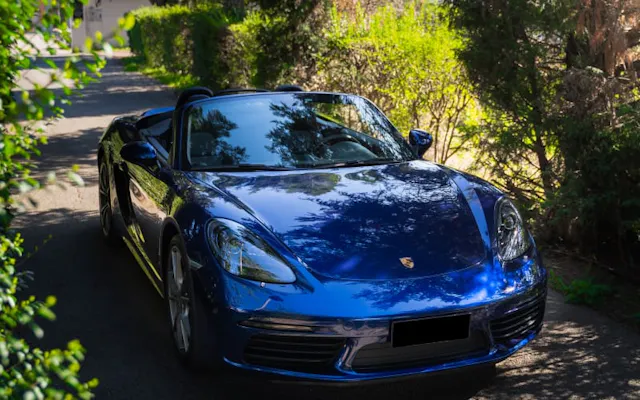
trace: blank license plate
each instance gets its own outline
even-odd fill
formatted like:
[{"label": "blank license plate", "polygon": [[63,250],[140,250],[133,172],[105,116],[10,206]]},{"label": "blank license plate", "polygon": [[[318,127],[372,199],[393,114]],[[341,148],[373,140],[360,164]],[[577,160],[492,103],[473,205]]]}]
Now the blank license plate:
[{"label": "blank license plate", "polygon": [[392,343],[393,347],[400,347],[438,342],[465,339],[469,337],[470,314],[456,316],[438,317],[407,321],[398,321],[392,323]]}]

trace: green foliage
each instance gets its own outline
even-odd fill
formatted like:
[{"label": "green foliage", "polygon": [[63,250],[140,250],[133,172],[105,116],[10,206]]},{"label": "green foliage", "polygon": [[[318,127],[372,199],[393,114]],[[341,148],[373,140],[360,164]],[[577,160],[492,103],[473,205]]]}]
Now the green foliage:
[{"label": "green foliage", "polygon": [[146,68],[160,68],[170,74],[196,77],[200,83],[216,89],[241,86],[272,87],[282,82],[294,80],[302,74],[311,72],[296,67],[310,64],[320,39],[316,32],[320,30],[318,15],[322,15],[318,0],[308,1],[262,2],[245,16],[233,9],[226,8],[216,3],[204,3],[189,7],[180,5],[142,8],[133,12],[136,24],[129,34],[131,49],[138,55],[144,57]]},{"label": "green foliage", "polygon": [[564,295],[567,302],[574,304],[582,304],[590,306],[596,306],[602,303],[607,297],[613,293],[611,286],[599,283],[595,283],[593,279],[575,279],[566,285],[562,279],[558,277],[560,284],[559,289]]},{"label": "green foliage", "polygon": [[[640,174],[640,115],[635,85],[614,76],[607,76],[600,66],[602,57],[587,57],[578,64],[571,50],[575,37],[583,34],[577,17],[579,9],[573,1],[510,2],[492,3],[469,0],[449,0],[453,21],[464,32],[465,44],[458,52],[476,86],[483,105],[484,117],[480,124],[466,128],[478,151],[477,167],[489,173],[495,182],[519,201],[549,239],[580,245],[581,250],[605,254],[626,274],[638,276],[640,272],[633,261],[632,253],[640,251]],[[598,33],[602,40],[619,44],[618,38],[605,36],[615,34],[616,29]]]},{"label": "green foliage", "polygon": [[548,280],[549,286],[558,291],[561,292],[563,291],[566,285],[565,285],[563,280],[555,271],[551,270],[549,270]]},{"label": "green foliage", "polygon": [[[63,113],[62,105],[68,104],[67,97],[97,77],[104,61],[93,48],[102,44],[99,36],[96,40],[88,40],[84,49],[88,56],[68,58],[61,69],[46,55],[55,55],[58,48],[68,48],[71,33],[66,23],[73,17],[74,1],[45,1],[45,5],[51,7],[42,16],[39,24],[33,25],[40,0],[0,2],[0,173],[0,305],[0,398],[92,398],[91,389],[97,385],[97,380],[82,381],[77,377],[85,351],[77,341],[70,342],[66,349],[43,350],[34,345],[44,333],[38,322],[38,318],[55,319],[51,308],[55,303],[55,297],[49,297],[43,302],[32,297],[24,298],[20,292],[25,272],[20,270],[18,262],[24,256],[20,234],[11,229],[10,225],[24,198],[26,193],[43,185],[30,176],[31,158],[40,154],[38,145],[46,142],[42,121],[46,116],[61,117]],[[40,69],[41,74],[47,77],[45,82],[20,80],[20,74],[23,69]],[[53,72],[35,67],[33,60],[38,56]],[[31,39],[41,36],[45,44],[44,50],[37,47]],[[52,89],[55,85],[61,87],[65,97],[58,97]],[[70,180],[81,183],[81,178],[73,171],[69,171]],[[24,81],[30,86],[20,87]]]},{"label": "green foliage", "polygon": [[434,144],[430,153],[435,161],[444,163],[464,147],[465,141],[458,129],[463,122],[469,122],[477,118],[477,109],[466,73],[454,56],[463,44],[461,36],[452,29],[447,15],[442,7],[431,2],[406,4],[403,11],[399,12],[390,5],[366,16],[362,8],[356,7],[355,15],[341,14],[334,8],[331,14],[331,23],[326,32],[327,49],[320,61],[319,70],[320,82],[324,88],[360,94],[372,100],[386,112],[402,132],[406,133],[413,128],[423,128],[434,134]]},{"label": "green foliage", "polygon": [[640,104],[624,105],[624,111],[615,127],[594,126],[588,118],[581,121],[565,120],[561,140],[561,146],[571,150],[564,152],[567,172],[563,178],[562,184],[548,207],[557,209],[550,223],[562,226],[563,221],[573,221],[570,232],[571,238],[579,243],[581,247],[593,250],[607,250],[616,254],[623,263],[629,263],[634,244],[637,245],[640,228],[640,148]]},{"label": "green foliage", "polygon": [[162,83],[173,88],[181,90],[187,88],[195,86],[199,83],[198,79],[189,74],[172,73],[167,71],[164,67],[150,67],[146,65],[143,58],[139,56],[131,56],[122,59],[125,71],[136,71],[152,77]]},{"label": "green foliage", "polygon": [[593,278],[581,279],[574,279],[567,285],[561,277],[552,271],[551,270],[549,279],[552,287],[564,294],[566,301],[573,304],[582,304],[590,306],[595,306],[601,304],[604,299],[613,293],[613,290],[611,286],[594,282]]},{"label": "green foliage", "polygon": [[327,1],[319,0],[253,0],[248,3],[257,6],[253,19],[249,20],[251,30],[255,36],[255,40],[258,44],[255,56],[255,70],[256,74],[252,80],[255,85],[269,87],[285,82],[293,82],[299,79],[306,80],[314,75],[314,57],[321,47],[322,43],[321,33],[325,20]]},{"label": "green foliage", "polygon": [[566,288],[566,294],[565,294],[567,302],[577,304],[584,304],[592,306],[601,303],[604,299],[604,298],[612,293],[611,287],[607,285],[594,283],[593,280],[588,279],[586,280],[573,280]]},{"label": "green foliage", "polygon": [[477,134],[476,145],[479,149],[479,167],[486,169],[501,186],[529,208],[535,207],[534,203],[549,199],[557,185],[557,177],[553,168],[553,160],[556,156],[557,141],[554,134],[555,122],[551,119],[558,86],[561,82],[562,71],[551,68],[561,57],[556,38],[566,35],[570,9],[568,1],[516,2],[501,3],[494,6],[472,0],[449,0],[453,6],[451,14],[454,22],[465,34],[465,45],[459,49],[458,56],[468,69],[484,107],[485,114],[483,123],[471,132]]},{"label": "green foliage", "polygon": [[147,68],[161,76],[173,81],[175,87],[196,81],[215,89],[225,88],[233,85],[234,71],[235,66],[231,61],[238,61],[238,57],[234,55],[236,41],[231,26],[238,18],[237,13],[227,12],[220,4],[207,4],[194,7],[181,6],[153,7],[140,8],[131,13],[136,22],[129,34],[131,48],[134,53],[144,59],[143,69]]}]

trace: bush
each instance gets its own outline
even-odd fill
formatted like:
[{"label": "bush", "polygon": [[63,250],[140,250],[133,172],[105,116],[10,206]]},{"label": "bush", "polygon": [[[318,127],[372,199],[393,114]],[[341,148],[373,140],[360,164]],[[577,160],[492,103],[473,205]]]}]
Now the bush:
[{"label": "bush", "polygon": [[225,9],[219,4],[206,4],[190,7],[177,5],[173,6],[141,8],[133,12],[137,24],[130,32],[130,46],[134,53],[145,58],[145,67],[162,68],[168,72],[194,76],[204,85],[217,89],[233,87],[273,87],[281,83],[308,79],[314,72],[313,68],[305,68],[314,65],[313,58],[319,46],[323,9],[317,0],[299,3],[295,0],[288,0],[283,2],[261,1],[246,17],[232,9]]},{"label": "bush", "polygon": [[593,278],[579,279],[572,280],[569,284],[565,283],[564,279],[552,271],[550,271],[549,278],[549,283],[554,289],[560,291],[564,296],[567,303],[588,305],[593,307],[601,304],[608,296],[612,295],[614,291],[612,287],[608,285],[595,282]]},{"label": "bush", "polygon": [[578,118],[566,117],[561,126],[560,145],[563,149],[565,169],[559,189],[546,206],[554,212],[549,225],[558,231],[572,244],[578,245],[581,250],[606,255],[605,259],[613,263],[612,267],[624,275],[640,277],[640,268],[632,256],[640,254],[640,135],[638,128],[640,121],[640,104],[633,102],[618,104],[615,114],[616,125],[601,124],[597,116]]},{"label": "bush", "polygon": [[253,18],[247,21],[258,45],[255,55],[255,75],[252,81],[258,86],[275,86],[280,83],[288,83],[304,81],[309,81],[315,74],[315,57],[323,44],[322,32],[326,21],[326,6],[330,2],[322,0],[251,0],[250,3],[259,7],[253,13]]},{"label": "bush", "polygon": [[[209,4],[191,8],[179,5],[166,7],[144,7],[131,12],[136,21],[134,28],[129,32],[130,45],[134,53],[143,57],[148,67],[165,69],[169,73],[194,76],[203,84],[215,89],[225,88],[236,84],[229,78],[237,75],[232,72],[245,69],[232,65],[228,56],[237,54],[237,45],[231,25],[238,19],[237,15],[228,13],[218,4]],[[243,58],[235,56],[230,58],[237,62]],[[238,80],[247,80],[240,76]]]},{"label": "bush", "polygon": [[401,11],[389,6],[379,8],[374,12],[367,14],[358,5],[353,15],[339,13],[335,8],[331,15],[331,22],[325,34],[327,45],[319,66],[319,84],[325,89],[356,93],[368,98],[381,107],[405,135],[413,128],[425,128],[434,135],[434,143],[428,154],[435,162],[444,163],[464,149],[465,140],[458,128],[464,123],[476,119],[477,109],[466,72],[456,59],[455,52],[464,45],[459,33],[450,28],[448,17],[441,6],[428,2],[408,2]]},{"label": "bush", "polygon": [[[45,51],[52,56],[58,47],[67,48],[71,40],[67,22],[72,18],[75,1],[59,1],[45,12],[38,25],[34,25],[34,16],[42,2],[38,0],[0,2],[0,174],[2,178],[0,182],[0,398],[15,398],[34,399],[38,398],[69,399],[77,397],[85,399],[92,397],[91,389],[97,385],[97,380],[81,381],[78,376],[85,351],[77,340],[71,341],[65,349],[42,350],[36,346],[44,333],[38,324],[41,317],[50,320],[56,318],[51,310],[56,301],[51,295],[42,301],[21,292],[27,272],[20,269],[18,263],[23,256],[23,240],[19,233],[11,228],[11,222],[21,207],[24,195],[44,184],[30,177],[30,158],[39,155],[38,145],[46,142],[41,122],[46,114],[61,118],[63,111],[61,107],[67,100],[56,95],[52,88],[58,85],[67,96],[73,92],[72,88],[81,88],[97,75],[104,62],[92,48],[92,40],[87,41],[87,50],[94,57],[84,58],[69,58],[60,69],[49,58],[41,58],[54,72],[35,67],[32,63],[34,55],[42,56],[40,51],[29,42],[29,33],[37,33],[50,45]],[[18,77],[22,69],[39,69],[41,74],[50,77],[47,85],[34,84],[30,89],[21,88]],[[70,171],[72,180],[81,181],[79,177]],[[104,50],[109,51],[109,45],[104,44]],[[101,39],[95,43],[101,45]]]}]

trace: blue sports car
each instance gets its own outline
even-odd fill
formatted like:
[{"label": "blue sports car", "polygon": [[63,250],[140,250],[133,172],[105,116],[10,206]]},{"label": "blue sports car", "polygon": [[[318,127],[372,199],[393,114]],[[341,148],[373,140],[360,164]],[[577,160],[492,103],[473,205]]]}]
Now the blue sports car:
[{"label": "blue sports car", "polygon": [[179,358],[189,367],[219,368],[225,365],[303,379],[347,382],[404,376],[499,362],[532,340],[541,330],[545,306],[547,274],[532,238],[515,206],[499,190],[481,179],[421,159],[433,141],[430,133],[412,129],[407,142],[377,107],[362,97],[342,93],[306,92],[292,85],[270,91],[245,89],[216,92],[200,87],[188,89],[179,96],[176,106],[115,119],[106,130],[98,147],[100,219],[103,236],[110,242],[124,242],[166,304],[167,325]]}]

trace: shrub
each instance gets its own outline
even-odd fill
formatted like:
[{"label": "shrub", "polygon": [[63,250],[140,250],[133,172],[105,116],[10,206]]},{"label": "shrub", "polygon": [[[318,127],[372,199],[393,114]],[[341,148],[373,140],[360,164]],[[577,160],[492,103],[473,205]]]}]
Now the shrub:
[{"label": "shrub", "polygon": [[635,19],[622,18],[636,12],[629,2],[611,3],[593,0],[588,7],[572,2],[543,1],[537,2],[479,2],[475,0],[447,0],[454,24],[465,34],[465,46],[457,52],[474,81],[486,118],[475,128],[478,149],[476,164],[490,172],[494,182],[523,204],[547,239],[580,245],[580,250],[595,253],[626,276],[640,277],[640,268],[635,260],[640,254],[640,130],[640,112],[637,80],[616,76],[615,72],[632,67],[622,65],[623,59],[628,63],[638,56],[631,50],[636,43],[625,39],[640,32],[640,28]]},{"label": "shrub", "polygon": [[[133,52],[143,57],[147,67],[162,68],[169,73],[194,76],[203,84],[215,89],[225,88],[235,84],[230,78],[234,76],[233,71],[245,69],[231,65],[229,55],[236,62],[243,58],[235,55],[239,52],[235,49],[237,45],[231,25],[239,18],[235,14],[226,12],[220,4],[207,4],[191,8],[180,5],[164,7],[144,7],[131,12],[136,22],[134,28],[129,32],[130,44]],[[237,77],[240,81],[244,77]]]},{"label": "shrub", "polygon": [[250,0],[249,3],[258,7],[252,13],[252,18],[248,20],[249,29],[253,34],[258,45],[255,54],[255,75],[252,79],[255,85],[269,87],[275,86],[280,83],[290,83],[310,80],[315,74],[315,56],[322,46],[323,38],[321,34],[326,21],[326,6],[330,2],[322,0]]},{"label": "shrub", "polygon": [[550,270],[549,278],[549,282],[552,287],[562,293],[568,303],[577,304],[581,304],[591,306],[596,306],[601,304],[607,296],[613,295],[613,288],[608,285],[594,282],[593,278],[579,279],[574,279],[568,284],[556,273]]},{"label": "shrub", "polygon": [[130,31],[130,45],[134,53],[144,57],[146,67],[163,68],[168,72],[194,76],[203,84],[215,89],[244,86],[271,87],[283,82],[294,82],[307,79],[314,74],[313,57],[319,47],[323,8],[318,0],[300,2],[296,0],[288,0],[283,2],[265,1],[252,2],[256,7],[246,17],[233,9],[223,7],[219,4],[204,3],[190,7],[183,6],[149,7],[139,9],[133,12],[137,25]]},{"label": "shrub", "polygon": [[319,85],[326,89],[357,93],[369,98],[381,107],[405,135],[413,128],[423,128],[434,134],[434,144],[429,154],[434,161],[444,163],[464,148],[465,140],[458,128],[476,117],[477,112],[469,81],[464,70],[456,59],[455,52],[464,45],[458,32],[450,28],[448,18],[441,6],[428,2],[408,2],[400,12],[391,6],[379,8],[374,12],[366,15],[362,8],[357,7],[353,15],[343,14],[334,9],[331,15],[331,22],[325,34],[327,48],[320,60],[319,71]]},{"label": "shrub", "polygon": [[[46,52],[52,56],[58,47],[67,48],[71,39],[67,24],[73,14],[75,1],[58,1],[42,15],[40,24],[34,26],[34,18],[41,0],[0,2],[0,177],[0,292],[0,398],[22,398],[26,399],[47,398],[92,398],[91,389],[97,385],[97,380],[81,381],[78,376],[81,363],[84,357],[84,350],[78,341],[71,341],[65,349],[44,350],[37,347],[37,341],[44,333],[38,323],[39,318],[55,319],[51,308],[55,303],[55,297],[49,296],[44,301],[25,296],[20,290],[24,285],[25,271],[20,270],[17,263],[23,256],[23,240],[19,233],[11,228],[11,223],[21,204],[16,196],[38,188],[42,183],[30,177],[30,158],[39,155],[38,145],[46,142],[43,128],[38,128],[45,115],[62,116],[61,105],[67,100],[56,95],[51,88],[58,85],[67,96],[73,92],[72,88],[81,88],[93,78],[87,70],[98,76],[104,62],[92,48],[93,39],[87,40],[87,50],[93,55],[89,59],[69,58],[59,72],[51,59],[42,58],[55,72],[40,69],[40,73],[49,77],[49,83],[45,85],[34,84],[31,89],[20,88],[18,77],[22,69],[36,68],[32,63],[33,56],[42,54],[29,40],[28,34],[36,31],[49,45]],[[71,173],[72,179],[78,181],[79,177]],[[104,43],[104,49],[109,52],[110,46]],[[102,44],[100,39],[95,44]]]}]

